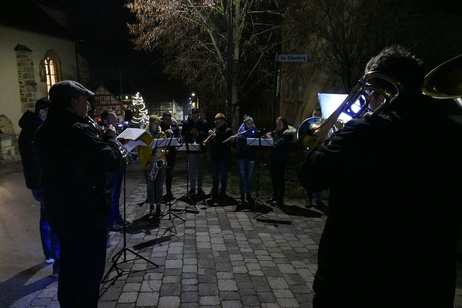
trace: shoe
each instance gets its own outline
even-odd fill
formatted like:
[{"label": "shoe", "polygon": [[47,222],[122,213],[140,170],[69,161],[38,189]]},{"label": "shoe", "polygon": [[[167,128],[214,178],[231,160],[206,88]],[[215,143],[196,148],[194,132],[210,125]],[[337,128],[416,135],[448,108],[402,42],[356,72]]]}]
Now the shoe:
[{"label": "shoe", "polygon": [[123,226],[124,223],[126,227],[127,227],[131,225],[131,222],[123,219],[121,217],[117,217],[115,221],[116,223],[117,224],[121,226]]},{"label": "shoe", "polygon": [[255,201],[252,198],[250,193],[247,193],[247,195],[246,199],[249,204],[253,205]]},{"label": "shoe", "polygon": [[197,195],[201,196],[205,195],[205,192],[200,188],[198,188],[197,191]]},{"label": "shoe", "polygon": [[312,206],[312,200],[310,199],[306,199],[305,204],[305,208],[311,208]]},{"label": "shoe", "polygon": [[227,198],[228,197],[226,193],[226,191],[220,191],[219,196],[221,198]]},{"label": "shoe", "polygon": [[113,231],[117,232],[122,230],[123,228],[123,227],[115,223],[111,225],[107,228],[111,231]]},{"label": "shoe", "polygon": [[47,258],[45,262],[48,264],[52,264],[56,261],[52,258]]},{"label": "shoe", "polygon": [[160,205],[157,205],[156,207],[156,211],[154,216],[158,217],[162,215],[161,214]]},{"label": "shoe", "polygon": [[173,199],[174,197],[173,193],[170,191],[168,191],[166,195],[167,198]]},{"label": "shoe", "polygon": [[54,273],[50,276],[53,278],[58,279],[59,277],[59,272],[52,272]]},{"label": "shoe", "polygon": [[274,196],[272,197],[265,202],[271,204],[276,201],[276,199]]},{"label": "shoe", "polygon": [[325,207],[326,206],[323,202],[322,200],[316,200],[316,205],[321,207]]},{"label": "shoe", "polygon": [[284,206],[284,202],[283,199],[280,199],[276,201],[276,205],[279,207],[283,207]]},{"label": "shoe", "polygon": [[195,195],[195,191],[196,190],[192,189],[188,192],[188,195],[192,197],[193,196]]},{"label": "shoe", "polygon": [[218,190],[211,190],[210,194],[212,197],[216,196],[220,195],[219,194]]},{"label": "shoe", "polygon": [[276,206],[278,204],[276,200],[274,200],[272,201],[267,203],[272,206]]}]

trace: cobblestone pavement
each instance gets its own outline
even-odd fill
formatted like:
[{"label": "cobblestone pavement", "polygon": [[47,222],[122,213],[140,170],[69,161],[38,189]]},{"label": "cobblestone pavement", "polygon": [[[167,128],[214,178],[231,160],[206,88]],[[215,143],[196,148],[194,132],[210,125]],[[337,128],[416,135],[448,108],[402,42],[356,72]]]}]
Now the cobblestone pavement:
[{"label": "cobblestone pavement", "polygon": [[[181,175],[174,179],[174,197],[172,208],[178,210],[170,221],[168,214],[159,220],[150,217],[147,204],[140,205],[146,198],[146,186],[143,181],[126,199],[128,220],[132,222],[126,233],[126,251],[124,247],[124,237],[122,232],[111,232],[108,244],[107,282],[103,284],[99,308],[157,307],[162,308],[193,308],[197,307],[218,308],[260,307],[264,308],[293,307],[310,308],[312,298],[312,283],[317,266],[317,251],[326,216],[323,208],[304,209],[304,199],[286,200],[285,208],[269,207],[262,204],[255,215],[253,207],[236,212],[237,196],[232,196],[220,204],[198,200],[195,206],[188,206],[188,198],[179,198],[187,193],[186,178]],[[57,282],[53,282],[40,291],[34,293],[10,307],[59,307],[56,296]],[[210,177],[206,176],[204,182],[205,191],[212,187]],[[112,257],[121,252],[124,257],[113,262]],[[109,271],[115,264],[118,270]],[[164,214],[167,206],[163,205]]]}]

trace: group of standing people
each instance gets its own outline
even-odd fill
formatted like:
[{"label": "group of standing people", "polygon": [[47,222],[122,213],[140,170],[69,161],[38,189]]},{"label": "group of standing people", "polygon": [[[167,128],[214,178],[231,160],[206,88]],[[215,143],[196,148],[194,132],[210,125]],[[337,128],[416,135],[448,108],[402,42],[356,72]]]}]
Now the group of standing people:
[{"label": "group of standing people", "polygon": [[[319,244],[318,267],[313,284],[315,308],[368,307],[401,308],[410,307],[451,308],[454,301],[457,245],[461,227],[461,191],[457,180],[462,171],[462,127],[446,115],[443,105],[421,93],[424,76],[423,63],[403,47],[390,46],[368,62],[366,72],[377,71],[399,82],[403,89],[401,94],[378,113],[351,121],[318,146],[308,151],[299,169],[299,180],[308,192],[330,189],[330,212]],[[76,82],[67,80],[52,85],[49,94],[52,104],[45,98],[37,102],[35,112],[26,113],[21,120],[20,146],[27,186],[45,209],[43,213],[53,233],[44,225],[42,238],[46,260],[60,266],[58,296],[61,307],[97,307],[100,283],[105,266],[108,216],[111,212],[111,190],[113,186],[107,175],[119,172],[123,161],[113,125],[109,124],[99,136],[86,119],[88,98],[95,94]],[[182,131],[186,141],[200,143],[201,149],[189,152],[191,194],[202,193],[203,165],[205,146],[202,142],[210,136],[214,169],[213,194],[226,194],[226,166],[231,144],[235,144],[240,177],[241,201],[251,202],[251,178],[255,163],[255,153],[244,140],[255,136],[256,130],[252,117],[246,118],[235,136],[227,126],[221,113],[215,117],[216,130],[211,130],[197,110],[193,110]],[[293,135],[284,118],[277,118],[277,130],[271,133],[275,143],[272,148],[270,173],[273,181],[273,195],[269,202],[283,204],[284,187],[282,181],[287,160],[286,150]],[[151,115],[145,143],[175,133],[172,123]],[[144,170],[149,170],[158,160],[168,164],[169,149],[157,149],[155,156],[151,148],[139,151]],[[148,192],[152,211],[160,212],[157,179],[163,179],[168,172],[159,170],[152,184],[153,193]],[[423,120],[438,117],[438,128],[429,125]],[[197,185],[194,177],[195,163],[199,171]],[[217,179],[221,173],[221,188]]]},{"label": "group of standing people", "polygon": [[[252,195],[252,178],[256,160],[256,148],[247,144],[247,138],[257,138],[258,134],[253,118],[246,115],[235,136],[227,122],[223,113],[218,113],[214,118],[214,125],[212,126],[201,116],[198,108],[192,108],[191,113],[184,122],[180,133],[169,112],[164,113],[162,122],[157,115],[152,115],[146,130],[148,134],[144,135],[141,140],[148,145],[152,144],[152,139],[182,136],[188,147],[188,172],[189,188],[188,193],[190,197],[207,195],[203,189],[204,166],[205,154],[209,146],[210,152],[212,172],[212,186],[210,194],[213,198],[217,197],[222,199],[227,197],[228,171],[231,155],[231,148],[236,148],[236,157],[239,174],[240,205],[235,210],[241,210],[243,205],[255,204]],[[284,205],[283,198],[285,191],[284,177],[288,159],[288,148],[295,135],[295,128],[289,126],[285,118],[279,117],[276,121],[276,128],[272,133],[266,134],[261,138],[273,138],[274,142],[271,151],[270,173],[273,185],[273,196],[267,203],[280,206]],[[162,159],[165,163],[153,183],[149,175],[153,167],[154,154],[151,146],[139,146],[140,161],[144,171],[147,185],[148,197],[152,214],[155,202],[156,206],[155,216],[160,216],[165,169],[170,175],[170,180],[167,176],[167,197],[173,197],[171,190],[171,176],[176,156],[170,156],[175,147],[154,149],[159,157],[156,159]]]}]

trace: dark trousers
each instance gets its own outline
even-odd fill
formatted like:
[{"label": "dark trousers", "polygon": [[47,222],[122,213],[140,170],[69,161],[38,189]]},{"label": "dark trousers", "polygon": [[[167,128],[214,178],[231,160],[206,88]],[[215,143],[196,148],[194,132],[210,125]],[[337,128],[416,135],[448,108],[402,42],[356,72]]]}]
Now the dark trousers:
[{"label": "dark trousers", "polygon": [[166,178],[166,188],[167,192],[171,192],[172,185],[173,171],[176,159],[177,151],[171,149],[167,155],[166,156],[167,163]]},{"label": "dark trousers", "polygon": [[93,231],[86,230],[82,231],[77,230],[61,231],[57,232],[58,237],[61,247],[61,267],[58,284],[58,298],[61,308],[96,308],[98,304],[99,293],[101,280],[104,273],[106,256],[107,234],[105,223],[101,222],[101,227]]},{"label": "dark trousers", "polygon": [[117,218],[121,218],[120,209],[120,199],[122,188],[123,176],[123,172],[122,170],[120,171],[112,174],[108,174],[108,178],[112,184],[111,193],[112,201],[111,210],[111,214],[108,215],[107,219],[108,225],[111,225],[115,223]]},{"label": "dark trousers", "polygon": [[221,177],[221,186],[220,190],[221,192],[225,192],[226,191],[227,183],[227,173],[229,161],[225,159],[214,158],[213,157],[211,161],[212,165],[212,191],[214,192],[218,192],[219,182],[219,177]]},{"label": "dark trousers", "polygon": [[284,181],[286,167],[287,165],[287,161],[278,161],[272,160],[270,163],[270,174],[272,182],[273,196],[276,200],[281,201],[282,201],[284,196],[285,190],[285,179]]}]

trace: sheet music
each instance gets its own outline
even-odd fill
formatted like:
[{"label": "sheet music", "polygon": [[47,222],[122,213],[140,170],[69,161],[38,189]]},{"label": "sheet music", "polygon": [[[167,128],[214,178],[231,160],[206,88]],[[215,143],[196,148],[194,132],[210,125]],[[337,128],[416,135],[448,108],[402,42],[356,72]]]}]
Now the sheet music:
[{"label": "sheet music", "polygon": [[132,140],[130,141],[124,145],[128,152],[131,152],[133,149],[139,145],[142,146],[147,146],[147,144],[146,144],[140,140]]},{"label": "sheet music", "polygon": [[133,140],[137,140],[143,135],[146,133],[147,133],[144,129],[134,128],[127,128],[120,134],[116,137],[117,140],[122,139]]},{"label": "sheet music", "polygon": [[162,138],[158,139],[153,139],[152,143],[151,144],[151,148],[163,147],[167,147],[169,146],[173,147],[180,146],[182,142],[180,138]]},{"label": "sheet music", "polygon": [[191,143],[187,144],[188,143],[184,143],[176,150],[181,151],[185,151],[196,152],[200,151],[200,144],[195,143]]},{"label": "sheet music", "polygon": [[252,146],[273,146],[274,142],[273,138],[247,138],[247,145]]}]

